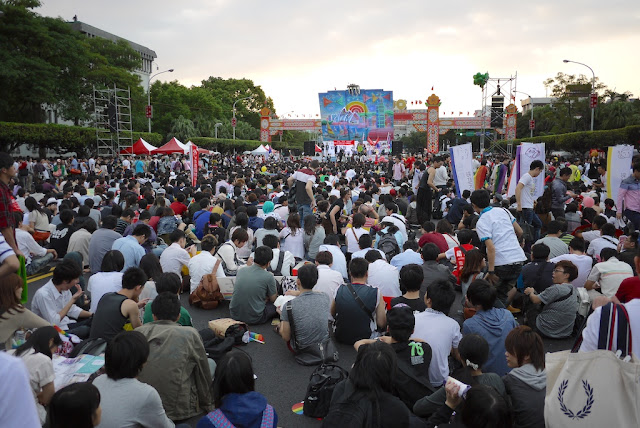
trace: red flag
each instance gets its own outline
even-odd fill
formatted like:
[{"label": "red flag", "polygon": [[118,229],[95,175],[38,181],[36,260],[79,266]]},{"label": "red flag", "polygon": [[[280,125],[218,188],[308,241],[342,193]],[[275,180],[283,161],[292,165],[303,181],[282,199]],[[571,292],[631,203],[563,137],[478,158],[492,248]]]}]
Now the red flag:
[{"label": "red flag", "polygon": [[434,88],[433,85],[431,89],[433,92]]}]

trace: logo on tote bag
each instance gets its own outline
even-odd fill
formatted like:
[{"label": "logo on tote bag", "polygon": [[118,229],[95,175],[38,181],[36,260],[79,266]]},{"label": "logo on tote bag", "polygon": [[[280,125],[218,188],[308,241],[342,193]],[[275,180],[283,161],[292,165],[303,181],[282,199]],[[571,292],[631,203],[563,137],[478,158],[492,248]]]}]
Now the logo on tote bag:
[{"label": "logo on tote bag", "polygon": [[564,380],[560,385],[558,389],[558,398],[560,406],[561,411],[567,416],[572,419],[583,419],[591,413],[591,409],[594,401],[593,393],[593,389],[586,380],[582,380],[583,388],[587,396],[587,401],[584,407],[579,412],[575,413],[564,404],[563,397],[568,385],[568,380]]}]

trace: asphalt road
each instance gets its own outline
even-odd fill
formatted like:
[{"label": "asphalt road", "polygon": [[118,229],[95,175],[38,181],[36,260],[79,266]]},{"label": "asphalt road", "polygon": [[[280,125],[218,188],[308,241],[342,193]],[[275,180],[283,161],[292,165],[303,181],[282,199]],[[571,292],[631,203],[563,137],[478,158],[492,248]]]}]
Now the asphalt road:
[{"label": "asphalt road", "polygon": [[[238,347],[237,352],[245,352],[251,356],[256,377],[256,390],[266,396],[268,401],[275,409],[278,415],[278,427],[307,427],[320,426],[320,421],[293,413],[291,407],[303,400],[309,378],[314,369],[297,364],[284,342],[272,329],[271,324],[255,326],[251,330],[264,335],[265,344],[254,342]],[[228,302],[224,302],[217,309],[208,311],[190,307],[188,303],[188,295],[184,293],[181,297],[181,304],[189,310],[196,329],[206,328],[209,320],[220,318],[229,317]],[[356,352],[353,347],[337,344],[340,357],[338,365],[349,370],[355,359]],[[560,340],[553,340],[545,339],[545,351],[550,352],[569,349],[574,341],[570,339]],[[29,295],[28,308],[35,292],[49,280],[50,274],[44,276],[34,277],[29,284]],[[450,313],[453,318],[458,318],[461,310],[459,292]],[[195,417],[185,422],[195,427],[200,417]]]}]

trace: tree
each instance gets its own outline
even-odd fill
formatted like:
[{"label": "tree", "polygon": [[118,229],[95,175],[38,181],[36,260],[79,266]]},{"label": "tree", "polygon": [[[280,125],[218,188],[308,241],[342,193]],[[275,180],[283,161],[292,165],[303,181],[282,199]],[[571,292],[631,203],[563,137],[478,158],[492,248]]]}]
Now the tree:
[{"label": "tree", "polygon": [[426,132],[416,131],[412,131],[410,134],[403,136],[400,140],[403,144],[404,149],[410,152],[421,152],[426,146],[427,141],[427,137]]},{"label": "tree", "polygon": [[173,121],[171,126],[171,130],[167,136],[168,140],[174,137],[183,142],[186,142],[190,138],[199,136],[196,128],[191,120],[186,118],[182,116],[180,116]]}]

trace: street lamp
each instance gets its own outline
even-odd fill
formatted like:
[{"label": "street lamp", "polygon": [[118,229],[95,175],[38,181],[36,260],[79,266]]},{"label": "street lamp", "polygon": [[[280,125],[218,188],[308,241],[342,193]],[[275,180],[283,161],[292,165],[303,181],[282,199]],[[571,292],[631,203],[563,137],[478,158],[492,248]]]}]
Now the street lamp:
[{"label": "street lamp", "polygon": [[221,123],[216,123],[214,128],[215,132],[215,137],[217,140],[218,136],[218,127],[224,125]]},{"label": "street lamp", "polygon": [[[152,79],[157,75],[169,72],[173,72],[175,70],[173,69],[169,69],[155,74],[151,76],[150,77],[148,81],[148,88],[147,86],[148,94],[148,104],[149,108],[151,106],[150,101],[150,84]],[[149,113],[148,122],[148,132],[151,133],[151,116]]]},{"label": "street lamp", "polygon": [[236,120],[235,122],[236,116],[236,109],[235,107],[237,102],[248,99],[253,98],[250,96],[236,100],[233,104],[233,140],[237,139],[236,138]]},{"label": "street lamp", "polygon": [[[534,120],[534,117],[533,106],[534,108],[532,96],[522,91],[513,91],[516,93],[520,93],[525,95],[529,97],[531,106],[531,112],[530,121],[532,121]],[[533,138],[533,129],[535,129],[531,126],[531,122],[530,123],[530,138]]]},{"label": "street lamp", "polygon": [[[595,88],[595,74],[592,68],[586,64],[566,59],[562,61],[565,63],[573,63],[581,65],[586,67],[589,68],[592,73],[592,82],[591,84],[592,88],[591,94],[594,94]],[[595,106],[591,108],[591,131],[595,130],[594,129],[594,114]]]}]

